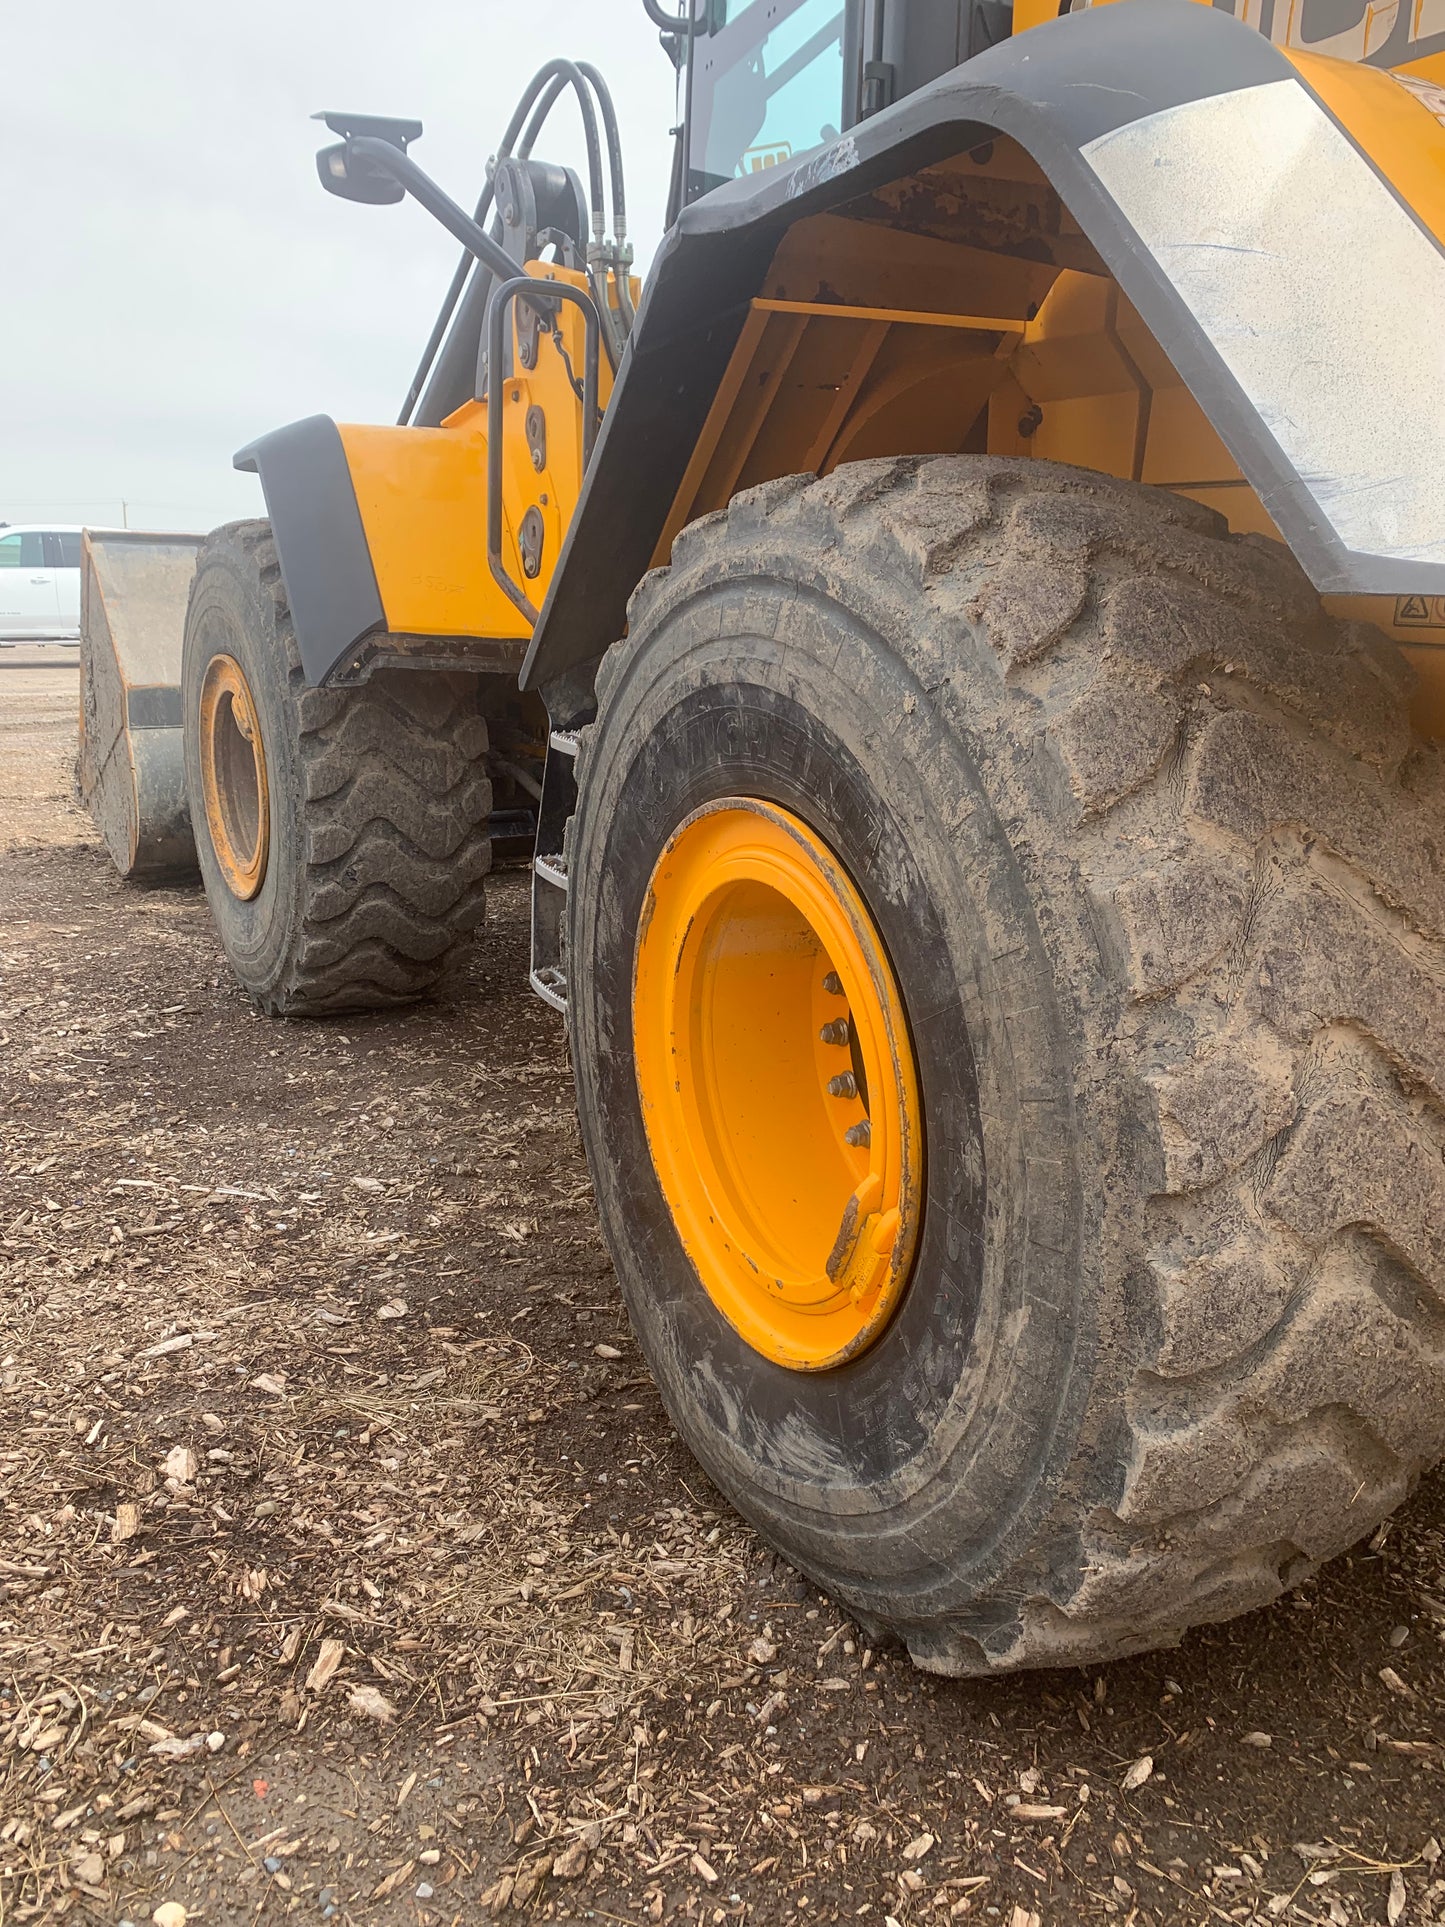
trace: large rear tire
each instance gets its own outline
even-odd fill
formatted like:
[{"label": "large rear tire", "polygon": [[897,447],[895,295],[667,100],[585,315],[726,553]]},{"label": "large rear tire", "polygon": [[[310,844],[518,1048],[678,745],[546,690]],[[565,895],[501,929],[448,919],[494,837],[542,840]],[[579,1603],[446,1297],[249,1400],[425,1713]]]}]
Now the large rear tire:
[{"label": "large rear tire", "polygon": [[360,687],[320,690],[306,687],[268,523],[253,520],[216,530],[200,552],[188,607],[182,669],[187,786],[201,872],[223,948],[236,978],[264,1010],[283,1016],[328,1014],[401,1004],[443,987],[462,970],[484,911],[484,878],[490,866],[488,738],[476,677],[425,670],[382,670]]},{"label": "large rear tire", "polygon": [[[628,638],[604,660],[569,841],[568,981],[581,1124],[605,1230],[640,1340],[675,1421],[713,1479],[793,1562],[930,1668],[955,1674],[1097,1660],[1176,1641],[1187,1627],[1262,1605],[1371,1529],[1445,1446],[1445,1032],[1438,1015],[1445,956],[1441,759],[1408,732],[1408,673],[1374,631],[1329,621],[1285,549],[1243,537],[1188,500],[1052,465],[960,457],[874,462],[764,485],[688,529],[633,600]],[[926,1196],[909,1283],[882,1334],[832,1369],[804,1371],[749,1344],[703,1284],[659,1185],[634,1069],[634,973],[668,901],[655,866],[684,824],[726,797],[754,801],[802,820],[851,878],[886,948],[908,1017],[922,1095]]]}]

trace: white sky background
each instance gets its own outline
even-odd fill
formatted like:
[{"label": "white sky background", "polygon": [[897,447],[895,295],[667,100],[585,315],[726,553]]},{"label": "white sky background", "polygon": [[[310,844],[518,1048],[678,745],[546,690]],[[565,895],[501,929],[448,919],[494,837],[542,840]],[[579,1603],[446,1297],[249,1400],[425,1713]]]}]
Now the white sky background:
[{"label": "white sky background", "polygon": [[[0,171],[7,209],[0,258],[0,520],[119,524],[124,498],[131,527],[203,529],[262,509],[258,482],[231,469],[233,451],[260,433],[312,412],[356,421],[394,421],[459,249],[411,199],[391,208],[352,205],[321,190],[312,155],[334,137],[307,116],[322,107],[421,118],[427,130],[412,155],[468,211],[518,95],[542,60],[557,54],[594,61],[617,101],[626,165],[629,234],[645,267],[660,235],[671,157],[673,72],[637,0],[251,0],[239,8],[204,0],[67,0],[45,6],[0,0],[5,73],[0,110]],[[580,126],[570,96],[559,101],[536,152],[585,170]]]}]

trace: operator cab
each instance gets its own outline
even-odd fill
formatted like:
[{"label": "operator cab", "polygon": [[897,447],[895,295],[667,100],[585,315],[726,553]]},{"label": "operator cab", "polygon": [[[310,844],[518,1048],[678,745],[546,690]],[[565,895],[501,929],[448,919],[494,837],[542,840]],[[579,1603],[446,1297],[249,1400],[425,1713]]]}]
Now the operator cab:
[{"label": "operator cab", "polygon": [[835,140],[849,128],[1009,35],[1012,19],[1010,0],[695,0],[694,16],[668,39],[680,69],[686,154],[686,200],[690,202],[735,179],[791,162]]},{"label": "operator cab", "polygon": [[732,180],[785,163],[838,137],[844,117],[845,9],[834,0],[753,0],[693,40],[690,113],[687,117],[689,154],[687,194],[689,201]]}]

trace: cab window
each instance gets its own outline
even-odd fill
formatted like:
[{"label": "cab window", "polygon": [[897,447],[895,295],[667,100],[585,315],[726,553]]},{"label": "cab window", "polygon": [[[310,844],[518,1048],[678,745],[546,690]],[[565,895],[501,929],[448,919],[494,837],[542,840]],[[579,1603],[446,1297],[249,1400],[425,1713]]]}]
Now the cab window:
[{"label": "cab window", "polygon": [[51,567],[79,569],[81,561],[81,535],[74,531],[47,532],[46,539],[47,558]]},{"label": "cab window", "polygon": [[751,0],[746,6],[733,1],[723,22],[695,39],[689,142],[689,199],[728,181],[784,164],[837,137],[842,110],[844,10],[841,0]]}]

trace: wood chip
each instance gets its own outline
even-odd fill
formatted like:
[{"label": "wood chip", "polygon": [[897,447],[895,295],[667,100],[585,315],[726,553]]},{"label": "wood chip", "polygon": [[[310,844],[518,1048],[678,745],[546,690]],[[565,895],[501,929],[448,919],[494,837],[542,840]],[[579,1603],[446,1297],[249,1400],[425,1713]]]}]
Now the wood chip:
[{"label": "wood chip", "polygon": [[321,1693],[334,1677],[342,1662],[345,1652],[344,1641],[332,1638],[326,1638],[321,1641],[318,1655],[306,1677],[305,1689],[315,1693]]},{"label": "wood chip", "polygon": [[587,1862],[587,1849],[581,1840],[576,1840],[555,1857],[552,1863],[551,1872],[554,1877],[561,1879],[573,1879],[579,1877],[585,1870]]},{"label": "wood chip", "polygon": [[380,1881],[371,1894],[372,1900],[385,1897],[396,1891],[399,1886],[408,1878],[415,1868],[416,1863],[414,1859],[408,1859]]},{"label": "wood chip", "polygon": [[1407,1892],[1401,1871],[1397,1868],[1392,1872],[1389,1885],[1386,1914],[1389,1927],[1395,1927],[1404,1914],[1407,1902]]},{"label": "wood chip", "polygon": [[1122,1784],[1123,1791],[1132,1791],[1143,1785],[1151,1776],[1154,1770],[1154,1758],[1146,1754],[1135,1761],[1127,1770],[1123,1777]]},{"label": "wood chip", "polygon": [[396,1708],[378,1689],[366,1684],[359,1684],[348,1693],[348,1702],[352,1709],[360,1715],[383,1724],[390,1724],[396,1717]]},{"label": "wood chip", "polygon": [[207,1750],[207,1738],[205,1734],[197,1733],[184,1738],[168,1737],[155,1742],[147,1749],[151,1755],[168,1760],[180,1760],[192,1757]]}]

